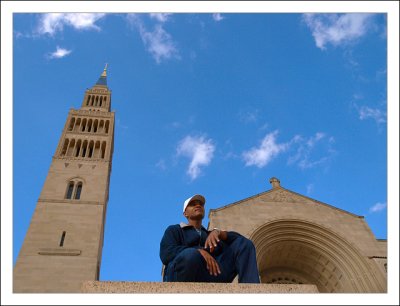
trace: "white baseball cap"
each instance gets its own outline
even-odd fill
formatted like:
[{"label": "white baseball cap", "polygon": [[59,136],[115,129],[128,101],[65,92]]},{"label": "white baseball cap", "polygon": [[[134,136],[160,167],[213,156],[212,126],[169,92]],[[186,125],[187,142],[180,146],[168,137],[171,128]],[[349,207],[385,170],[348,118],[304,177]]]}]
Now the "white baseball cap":
[{"label": "white baseball cap", "polygon": [[187,206],[190,202],[194,200],[198,200],[204,204],[202,205],[204,205],[206,201],[204,197],[205,196],[199,195],[201,194],[197,194],[185,200],[183,207],[183,211],[184,213]]}]

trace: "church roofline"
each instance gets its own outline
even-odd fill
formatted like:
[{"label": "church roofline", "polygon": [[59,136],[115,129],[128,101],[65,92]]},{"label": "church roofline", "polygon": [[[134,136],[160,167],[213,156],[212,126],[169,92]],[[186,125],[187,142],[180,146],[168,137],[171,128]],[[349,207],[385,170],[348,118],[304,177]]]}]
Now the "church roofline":
[{"label": "church roofline", "polygon": [[[342,209],[336,207],[317,200],[303,195],[293,191],[286,189],[282,187],[278,187],[278,188],[286,191],[291,193],[309,200],[317,202],[317,203],[347,214],[348,214],[354,217],[364,219],[364,216],[357,215]],[[219,208],[214,209],[210,209],[209,214],[209,218],[211,214],[211,213],[219,211],[241,203],[247,201],[251,199],[256,198],[265,194],[267,194],[274,191],[276,189],[274,188],[267,191],[263,192],[257,194],[243,199],[226,205]]]}]

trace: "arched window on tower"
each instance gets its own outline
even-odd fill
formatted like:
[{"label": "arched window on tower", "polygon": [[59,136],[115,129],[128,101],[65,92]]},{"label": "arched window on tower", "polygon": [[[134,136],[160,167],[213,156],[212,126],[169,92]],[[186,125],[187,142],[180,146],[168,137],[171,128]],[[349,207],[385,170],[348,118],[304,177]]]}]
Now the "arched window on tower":
[{"label": "arched window on tower", "polygon": [[88,127],[87,132],[91,132],[92,124],[92,119],[89,119],[88,122]]},{"label": "arched window on tower", "polygon": [[86,154],[88,142],[87,140],[84,140],[82,145],[81,156],[81,157],[85,158],[83,157],[86,157]]},{"label": "arched window on tower", "polygon": [[86,118],[82,120],[82,124],[81,131],[84,132],[85,131],[87,119]]},{"label": "arched window on tower", "polygon": [[76,131],[78,131],[81,123],[81,118],[77,118],[76,121],[76,123],[73,130]]},{"label": "arched window on tower", "polygon": [[80,179],[76,178],[74,179],[69,181],[67,187],[66,196],[65,194],[65,199],[74,200],[80,200],[80,199],[82,195],[83,183]]},{"label": "arched window on tower", "polygon": [[75,139],[71,139],[71,140],[68,147],[66,155],[68,156],[72,156],[73,155],[73,151],[75,148]]},{"label": "arched window on tower", "polygon": [[104,133],[104,122],[102,119],[99,124],[99,131],[100,133]]},{"label": "arched window on tower", "polygon": [[102,142],[101,151],[101,158],[104,159],[105,157],[106,143],[105,141]]},{"label": "arched window on tower", "polygon": [[65,196],[66,199],[71,199],[72,197],[74,186],[74,182],[72,181],[70,182],[69,182],[66,194],[66,198]]},{"label": "arched window on tower", "polygon": [[89,106],[90,101],[91,97],[91,95],[88,95],[87,102],[86,101],[86,106]]},{"label": "arched window on tower", "polygon": [[93,154],[94,145],[94,141],[92,139],[89,144],[89,152],[88,157],[91,158],[92,158]]},{"label": "arched window on tower", "polygon": [[107,120],[105,124],[105,133],[108,134],[109,126],[109,120]]},{"label": "arched window on tower", "polygon": [[68,128],[69,131],[72,131],[75,123],[75,119],[73,116],[70,121],[70,124]]},{"label": "arched window on tower", "polygon": [[75,157],[79,157],[79,155],[81,147],[81,140],[78,140],[76,146],[76,148]]},{"label": "arched window on tower", "polygon": [[61,156],[65,156],[66,154],[69,143],[69,139],[67,137],[64,141],[64,144],[61,152]]},{"label": "arched window on tower", "polygon": [[80,199],[82,190],[82,182],[79,182],[76,187],[75,195],[75,199],[78,200]]}]

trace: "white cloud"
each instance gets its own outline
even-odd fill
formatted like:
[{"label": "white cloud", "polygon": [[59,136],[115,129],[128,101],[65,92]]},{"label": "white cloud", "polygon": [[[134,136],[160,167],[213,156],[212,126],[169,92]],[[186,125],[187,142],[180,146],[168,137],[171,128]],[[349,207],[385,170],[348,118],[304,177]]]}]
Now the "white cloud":
[{"label": "white cloud", "polygon": [[215,13],[213,14],[212,15],[213,19],[218,22],[226,18],[224,17],[219,13]]},{"label": "white cloud", "polygon": [[375,206],[370,207],[369,212],[372,213],[378,212],[383,210],[385,209],[387,205],[386,203],[381,203],[379,202],[374,205]]},{"label": "white cloud", "polygon": [[161,25],[156,25],[153,32],[148,32],[143,28],[141,28],[140,34],[145,45],[148,50],[153,56],[157,63],[160,63],[162,59],[179,58],[179,54],[177,50],[170,34],[164,30]]},{"label": "white cloud", "polygon": [[155,19],[160,22],[162,22],[162,23],[167,21],[168,20],[170,15],[173,15],[170,13],[150,13],[150,18]]},{"label": "white cloud", "polygon": [[212,159],[215,150],[215,146],[211,139],[206,139],[202,136],[198,137],[187,136],[180,141],[177,148],[177,152],[178,156],[183,156],[188,157],[191,161],[189,166],[187,170],[187,174],[191,177],[192,180],[196,179],[201,173],[201,167],[209,165]]},{"label": "white cloud", "polygon": [[58,45],[56,48],[56,51],[53,52],[48,55],[48,58],[52,59],[57,58],[62,58],[68,55],[73,51],[69,50],[66,50],[68,49],[60,48]]},{"label": "white cloud", "polygon": [[326,49],[326,45],[331,44],[336,46],[348,43],[356,40],[366,34],[369,27],[371,18],[374,14],[362,13],[350,13],[348,14],[304,14],[303,19],[312,32],[317,47],[321,49]]},{"label": "white cloud", "polygon": [[[179,59],[180,57],[179,52],[173,40],[171,35],[164,29],[161,23],[156,24],[153,31],[148,31],[145,26],[143,22],[138,14],[128,14],[127,17],[128,22],[135,26],[139,31],[141,37],[146,49],[147,49],[159,65],[163,59],[168,59],[175,58]],[[165,22],[167,19],[167,17],[163,15],[170,15],[168,14],[149,14],[154,16],[151,17],[159,21]]]},{"label": "white cloud", "polygon": [[46,34],[54,35],[58,31],[62,31],[65,24],[66,25],[71,26],[76,29],[80,30],[89,29],[100,30],[100,28],[94,23],[105,16],[105,14],[99,13],[48,13],[43,15],[40,19],[37,31],[40,34]]},{"label": "white cloud", "polygon": [[374,109],[367,106],[360,106],[362,107],[358,108],[359,115],[359,119],[361,120],[370,119],[370,118],[376,121],[377,124],[384,123],[386,122],[386,114],[382,111],[378,109]]},{"label": "white cloud", "polygon": [[280,144],[276,143],[276,136],[278,132],[277,130],[266,135],[261,142],[260,147],[254,147],[247,151],[242,154],[246,166],[256,166],[259,168],[266,166],[271,160],[279,154],[284,151],[288,148],[288,144]]},{"label": "white cloud", "polygon": [[332,147],[335,141],[333,137],[328,138],[325,134],[321,132],[317,132],[316,135],[306,139],[299,135],[297,135],[291,140],[290,144],[295,147],[297,146],[296,153],[288,158],[288,164],[297,164],[298,168],[304,169],[311,168],[324,163],[328,161],[332,157],[335,152]]}]

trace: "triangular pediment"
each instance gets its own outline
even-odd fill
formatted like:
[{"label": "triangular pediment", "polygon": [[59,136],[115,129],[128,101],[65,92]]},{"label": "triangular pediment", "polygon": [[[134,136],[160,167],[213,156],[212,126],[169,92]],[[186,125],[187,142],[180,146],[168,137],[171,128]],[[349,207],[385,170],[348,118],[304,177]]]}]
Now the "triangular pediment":
[{"label": "triangular pediment", "polygon": [[313,202],[311,200],[292,192],[282,188],[277,188],[261,195],[260,195],[264,201],[279,202],[302,203],[311,202]]},{"label": "triangular pediment", "polygon": [[218,211],[226,209],[238,205],[247,204],[252,201],[256,199],[264,203],[272,202],[293,203],[301,203],[315,205],[319,205],[345,213],[351,215],[355,217],[361,217],[354,214],[336,207],[297,193],[281,187],[277,187],[270,190],[238,201],[224,206],[216,209],[212,209],[212,211]]}]

